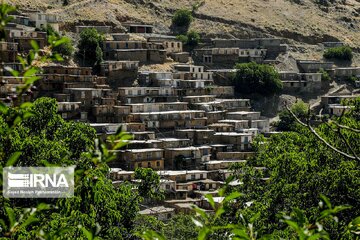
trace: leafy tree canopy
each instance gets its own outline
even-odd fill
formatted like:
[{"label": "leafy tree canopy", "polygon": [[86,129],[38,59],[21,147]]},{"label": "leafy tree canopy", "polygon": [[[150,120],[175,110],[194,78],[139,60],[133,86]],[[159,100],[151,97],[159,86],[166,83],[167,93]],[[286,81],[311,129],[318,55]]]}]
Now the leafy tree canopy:
[{"label": "leafy tree canopy", "polygon": [[269,95],[281,92],[283,86],[278,73],[274,67],[268,65],[262,64],[258,64],[254,62],[249,63],[240,63],[235,65],[236,73],[234,77],[235,90],[240,93],[244,93],[246,94],[253,93],[257,93],[265,95]]}]

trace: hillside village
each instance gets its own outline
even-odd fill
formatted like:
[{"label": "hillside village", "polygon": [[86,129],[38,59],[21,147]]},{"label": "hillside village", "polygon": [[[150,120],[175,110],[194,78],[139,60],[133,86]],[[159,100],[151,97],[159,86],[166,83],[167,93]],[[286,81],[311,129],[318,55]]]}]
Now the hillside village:
[{"label": "hillside village", "polygon": [[[266,137],[277,133],[277,129],[273,127],[269,118],[252,107],[252,101],[247,98],[239,98],[234,89],[233,75],[237,71],[232,68],[237,63],[254,62],[278,67],[282,64],[281,59],[289,52],[288,45],[280,38],[220,39],[204,39],[201,45],[191,51],[186,51],[182,41],[171,35],[163,35],[156,32],[154,26],[140,23],[125,22],[121,25],[125,31],[115,30],[110,26],[102,26],[78,25],[72,35],[77,35],[88,28],[94,28],[107,37],[103,44],[104,61],[100,65],[100,73],[94,76],[92,68],[74,64],[54,63],[44,66],[40,78],[33,87],[26,92],[26,101],[45,96],[55,98],[58,103],[58,112],[64,119],[89,123],[101,138],[114,134],[120,127],[122,131],[131,133],[133,137],[123,149],[116,150],[117,159],[109,163],[112,171],[109,175],[114,185],[134,179],[134,170],[139,167],[150,168],[157,171],[161,178],[160,188],[165,192],[166,200],[144,208],[140,214],[154,215],[163,220],[171,218],[175,213],[192,211],[191,205],[195,204],[204,209],[211,209],[210,203],[202,196],[211,193],[216,201],[221,201],[217,191],[231,173],[231,164],[247,162],[254,154],[251,143],[258,134],[262,134]],[[360,78],[360,66],[337,67],[333,62],[327,62],[310,59],[296,59],[296,69],[278,68],[283,87],[283,93],[291,95],[307,94],[316,95],[321,100],[312,108],[317,113],[340,116],[346,107],[341,104],[342,99],[352,99],[360,96],[357,89],[360,85],[359,79],[348,89],[346,79],[353,77]],[[6,40],[0,43],[1,47],[0,59],[1,69],[13,68],[20,71],[22,66],[15,57],[19,54],[25,54],[32,48],[31,41],[36,41],[41,48],[47,45],[47,33],[38,30],[49,25],[56,31],[61,31],[63,27],[61,18],[55,14],[24,10],[15,14],[13,21],[6,26]],[[0,99],[11,107],[17,98],[16,87],[24,84],[24,79],[12,76],[5,70],[0,73]],[[330,75],[331,79],[346,86],[333,88],[332,82],[322,79],[322,68]],[[341,42],[325,42],[320,45],[324,49],[345,45]],[[243,183],[234,181],[229,184],[237,185]],[[164,71],[160,66],[167,66]]]}]

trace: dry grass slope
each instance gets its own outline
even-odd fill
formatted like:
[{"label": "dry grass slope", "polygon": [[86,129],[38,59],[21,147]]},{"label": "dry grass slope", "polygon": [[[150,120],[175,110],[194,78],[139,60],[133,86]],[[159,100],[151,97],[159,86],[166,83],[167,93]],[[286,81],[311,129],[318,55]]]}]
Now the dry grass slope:
[{"label": "dry grass slope", "polygon": [[[360,49],[360,2],[356,0],[346,0],[344,4],[333,5],[325,10],[321,10],[314,0],[300,0],[301,4],[294,3],[294,0],[205,0],[197,12],[195,21],[191,27],[211,36],[228,35],[229,37],[264,36],[277,36],[287,38],[291,41],[310,44],[315,44],[322,41],[333,41],[338,40],[343,41],[355,48]],[[70,0],[70,6],[62,7],[62,0],[7,0],[24,8],[36,8],[61,15],[65,22],[73,22],[81,20],[91,20],[118,24],[122,21],[138,21],[157,25],[160,32],[168,32],[171,21],[171,13],[175,10],[181,8],[187,8],[191,9],[192,5],[200,1],[186,0]]]}]

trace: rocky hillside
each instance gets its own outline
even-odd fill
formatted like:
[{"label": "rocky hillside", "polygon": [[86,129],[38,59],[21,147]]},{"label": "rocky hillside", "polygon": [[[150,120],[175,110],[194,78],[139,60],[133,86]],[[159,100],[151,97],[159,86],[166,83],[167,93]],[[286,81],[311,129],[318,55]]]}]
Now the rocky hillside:
[{"label": "rocky hillside", "polygon": [[314,45],[323,41],[343,41],[350,45],[358,52],[360,51],[360,0],[203,0],[199,1],[189,0],[69,0],[71,5],[62,6],[63,0],[9,0],[7,1],[18,5],[22,8],[35,8],[61,15],[64,22],[71,23],[85,21],[94,21],[109,24],[119,24],[125,21],[137,21],[157,25],[157,32],[168,33],[171,22],[171,15],[176,9],[183,8],[191,9],[195,5],[199,6],[196,11],[195,20],[191,27],[211,37],[219,36],[228,38],[239,37],[249,37],[272,36],[286,38],[293,46],[293,52],[298,52],[314,58],[321,56],[320,50],[313,46],[305,45]]}]

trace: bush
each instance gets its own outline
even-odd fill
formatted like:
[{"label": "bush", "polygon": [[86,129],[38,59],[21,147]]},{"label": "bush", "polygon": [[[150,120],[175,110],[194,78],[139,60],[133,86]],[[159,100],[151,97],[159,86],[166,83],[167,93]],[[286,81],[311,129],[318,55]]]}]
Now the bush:
[{"label": "bush", "polygon": [[319,73],[323,74],[321,76],[321,80],[323,81],[327,81],[327,82],[331,81],[331,78],[327,71],[325,71],[325,70],[321,68],[319,71]]},{"label": "bush", "polygon": [[195,32],[197,31],[192,30],[187,33],[187,42],[186,44],[191,47],[194,47],[198,45],[200,41],[200,37],[199,33]]},{"label": "bush", "polygon": [[340,47],[336,47],[327,49],[324,54],[324,58],[329,59],[335,59],[342,60],[351,61],[353,57],[353,54],[351,48],[347,46],[342,46]]},{"label": "bush", "polygon": [[189,27],[193,19],[191,11],[190,11],[186,9],[180,9],[176,11],[172,19],[172,22],[174,26],[179,27]]},{"label": "bush", "polygon": [[188,39],[186,35],[181,34],[182,35],[178,35],[176,38],[184,44],[187,44]]},{"label": "bush", "polygon": [[192,48],[196,47],[199,43],[201,39],[200,35],[196,31],[192,30],[185,35],[182,34],[177,36],[177,39],[181,41],[184,44],[189,47]]},{"label": "bush", "polygon": [[249,63],[243,63],[235,65],[236,73],[234,77],[235,89],[236,92],[248,94],[251,93],[259,93],[265,95],[270,95],[278,93],[282,90],[283,86],[278,73],[275,68],[269,65],[262,64],[258,64],[254,62]]}]

